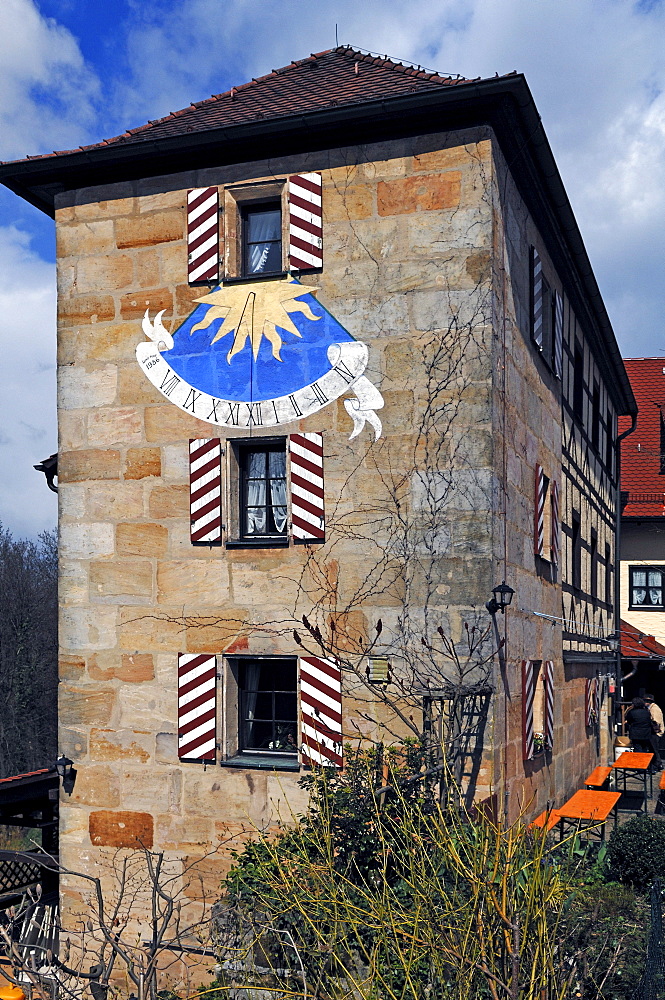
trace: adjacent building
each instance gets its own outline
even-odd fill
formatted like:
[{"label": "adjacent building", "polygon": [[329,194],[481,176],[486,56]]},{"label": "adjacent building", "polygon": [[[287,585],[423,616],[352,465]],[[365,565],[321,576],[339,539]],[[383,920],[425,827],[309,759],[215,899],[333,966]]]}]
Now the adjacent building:
[{"label": "adjacent building", "polygon": [[[527,83],[519,74],[476,81],[444,77],[343,46],[303,60],[106,142],[1,166],[1,181],[54,218],[57,227],[60,583],[60,746],[77,764],[77,787],[61,808],[61,855],[69,866],[92,865],[119,847],[150,845],[187,864],[218,843],[236,845],[250,824],[268,828],[304,805],[297,778],[303,766],[342,766],[346,745],[396,741],[439,726],[471,801],[483,799],[509,817],[561,801],[575,790],[608,744],[609,731],[599,720],[606,677],[614,671],[617,416],[634,414],[635,402],[587,256]],[[502,580],[515,592],[509,610],[491,617],[484,606]],[[75,907],[75,889],[67,883],[64,903]]]},{"label": "adjacent building", "polygon": [[[625,364],[638,406],[636,425],[621,443],[621,595],[623,691],[624,699],[650,692],[661,706],[665,704],[665,611],[663,586],[665,575],[665,366],[662,358],[626,359]],[[624,430],[630,429],[631,423],[623,417]]]}]

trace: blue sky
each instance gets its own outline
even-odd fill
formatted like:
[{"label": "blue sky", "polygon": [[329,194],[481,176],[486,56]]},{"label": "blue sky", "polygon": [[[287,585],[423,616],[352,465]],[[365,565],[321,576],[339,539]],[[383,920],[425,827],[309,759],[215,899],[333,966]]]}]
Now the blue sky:
[{"label": "blue sky", "polygon": [[[624,356],[664,355],[665,163],[665,7],[663,0],[363,0],[322,0],[307,4],[299,0],[3,0],[0,4],[0,160],[93,142],[138,125],[309,54],[334,46],[336,23],[340,42],[418,62],[441,71],[475,77],[518,70],[525,73],[541,114]],[[55,450],[55,283],[53,222],[0,187],[0,342],[3,360],[3,391],[0,398],[0,520],[17,535],[31,535],[56,523],[56,502],[32,466]]]}]

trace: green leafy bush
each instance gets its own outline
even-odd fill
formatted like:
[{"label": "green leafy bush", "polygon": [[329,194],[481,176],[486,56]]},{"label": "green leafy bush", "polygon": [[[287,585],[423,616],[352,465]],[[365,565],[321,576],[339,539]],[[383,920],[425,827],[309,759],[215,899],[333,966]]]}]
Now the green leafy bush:
[{"label": "green leafy bush", "polygon": [[648,889],[656,877],[665,880],[665,822],[649,816],[634,817],[629,822],[613,831],[609,840],[606,858],[607,876],[609,880],[621,882],[642,891]]}]

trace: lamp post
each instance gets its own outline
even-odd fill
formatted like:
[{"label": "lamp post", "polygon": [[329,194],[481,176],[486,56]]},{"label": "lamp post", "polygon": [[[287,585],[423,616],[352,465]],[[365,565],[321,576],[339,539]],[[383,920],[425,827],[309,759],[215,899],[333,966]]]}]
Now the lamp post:
[{"label": "lamp post", "polygon": [[515,591],[503,580],[501,584],[494,587],[492,591],[493,596],[485,605],[489,613],[494,617],[499,610],[503,615],[506,609],[510,604]]}]

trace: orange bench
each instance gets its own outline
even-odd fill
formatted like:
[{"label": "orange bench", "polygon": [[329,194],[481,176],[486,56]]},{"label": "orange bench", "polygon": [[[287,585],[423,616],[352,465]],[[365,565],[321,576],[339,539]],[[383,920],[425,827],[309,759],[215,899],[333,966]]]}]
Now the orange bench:
[{"label": "orange bench", "polygon": [[608,783],[612,768],[609,766],[605,767],[597,766],[585,780],[585,787],[588,789],[603,789]]},{"label": "orange bench", "polygon": [[529,826],[541,829],[545,828],[548,833],[558,824],[560,817],[559,810],[553,809],[543,811]]}]

